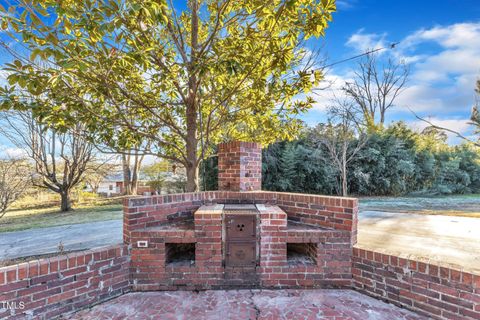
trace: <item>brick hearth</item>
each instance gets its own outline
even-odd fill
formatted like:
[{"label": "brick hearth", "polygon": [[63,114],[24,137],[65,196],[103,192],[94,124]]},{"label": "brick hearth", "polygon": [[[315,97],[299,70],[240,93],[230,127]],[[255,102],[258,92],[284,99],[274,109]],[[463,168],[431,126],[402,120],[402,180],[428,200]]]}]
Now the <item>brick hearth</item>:
[{"label": "brick hearth", "polygon": [[261,146],[254,143],[232,142],[219,145],[219,191],[181,194],[177,195],[133,198],[125,202],[124,229],[124,242],[131,246],[131,274],[134,291],[149,290],[198,289],[245,287],[250,288],[288,288],[351,287],[352,246],[356,243],[356,231],[358,206],[357,199],[259,191],[261,184]]}]

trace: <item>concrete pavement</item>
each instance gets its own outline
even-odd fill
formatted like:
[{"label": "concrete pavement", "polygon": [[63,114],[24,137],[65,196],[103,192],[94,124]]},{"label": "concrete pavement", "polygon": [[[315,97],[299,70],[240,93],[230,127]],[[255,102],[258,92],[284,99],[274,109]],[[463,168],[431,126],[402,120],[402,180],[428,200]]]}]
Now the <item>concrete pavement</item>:
[{"label": "concrete pavement", "polygon": [[359,216],[358,247],[396,255],[404,257],[421,258],[421,260],[443,263],[460,265],[474,271],[480,271],[480,219],[476,218],[445,216],[434,215],[397,213],[372,211],[362,211]]}]

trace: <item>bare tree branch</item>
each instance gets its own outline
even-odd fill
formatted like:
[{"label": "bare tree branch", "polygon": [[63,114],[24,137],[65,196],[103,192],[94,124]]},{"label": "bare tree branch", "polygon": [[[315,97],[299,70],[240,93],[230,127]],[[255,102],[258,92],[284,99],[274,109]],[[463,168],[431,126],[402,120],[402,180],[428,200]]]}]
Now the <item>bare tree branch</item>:
[{"label": "bare tree branch", "polygon": [[402,62],[398,63],[389,58],[387,63],[380,68],[378,64],[377,56],[373,54],[368,54],[366,58],[359,63],[353,82],[348,82],[344,85],[343,90],[346,95],[354,100],[357,106],[362,113],[365,123],[369,127],[374,126],[377,120],[382,127],[385,121],[386,112],[395,105],[395,101],[399,95],[404,89],[408,76],[409,70],[406,64]]},{"label": "bare tree branch", "polygon": [[32,116],[31,112],[25,111],[9,111],[0,113],[0,120],[3,124],[0,128],[0,132],[17,147],[25,151],[29,158],[33,160],[35,167],[35,174],[32,180],[35,186],[48,189],[59,194],[61,198],[61,211],[67,211],[71,209],[70,192],[81,183],[88,170],[93,170],[90,166],[94,160],[93,146],[86,139],[83,128],[80,124],[65,133],[58,132],[44,125]]}]

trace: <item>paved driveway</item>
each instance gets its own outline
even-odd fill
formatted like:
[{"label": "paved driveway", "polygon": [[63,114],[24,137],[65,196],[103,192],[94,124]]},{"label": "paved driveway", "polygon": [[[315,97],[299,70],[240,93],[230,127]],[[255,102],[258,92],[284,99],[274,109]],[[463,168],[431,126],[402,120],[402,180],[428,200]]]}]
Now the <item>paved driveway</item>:
[{"label": "paved driveway", "polygon": [[0,233],[0,260],[21,257],[53,253],[58,252],[59,243],[62,242],[65,251],[74,250],[86,249],[120,243],[122,242],[122,229],[123,225],[122,220],[112,220],[106,221],[51,227],[12,232]]}]

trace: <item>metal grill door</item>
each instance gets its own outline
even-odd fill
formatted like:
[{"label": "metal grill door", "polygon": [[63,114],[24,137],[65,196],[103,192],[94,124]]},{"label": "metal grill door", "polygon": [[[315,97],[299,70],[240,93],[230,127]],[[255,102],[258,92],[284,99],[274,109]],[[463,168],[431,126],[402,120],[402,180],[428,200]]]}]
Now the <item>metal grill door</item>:
[{"label": "metal grill door", "polygon": [[246,241],[255,241],[256,235],[256,216],[251,214],[247,215],[231,214],[226,216],[225,220],[226,222],[226,233],[227,241],[245,240]]},{"label": "metal grill door", "polygon": [[227,244],[226,263],[227,266],[233,267],[256,266],[256,243],[249,241],[251,242],[231,242]]}]

